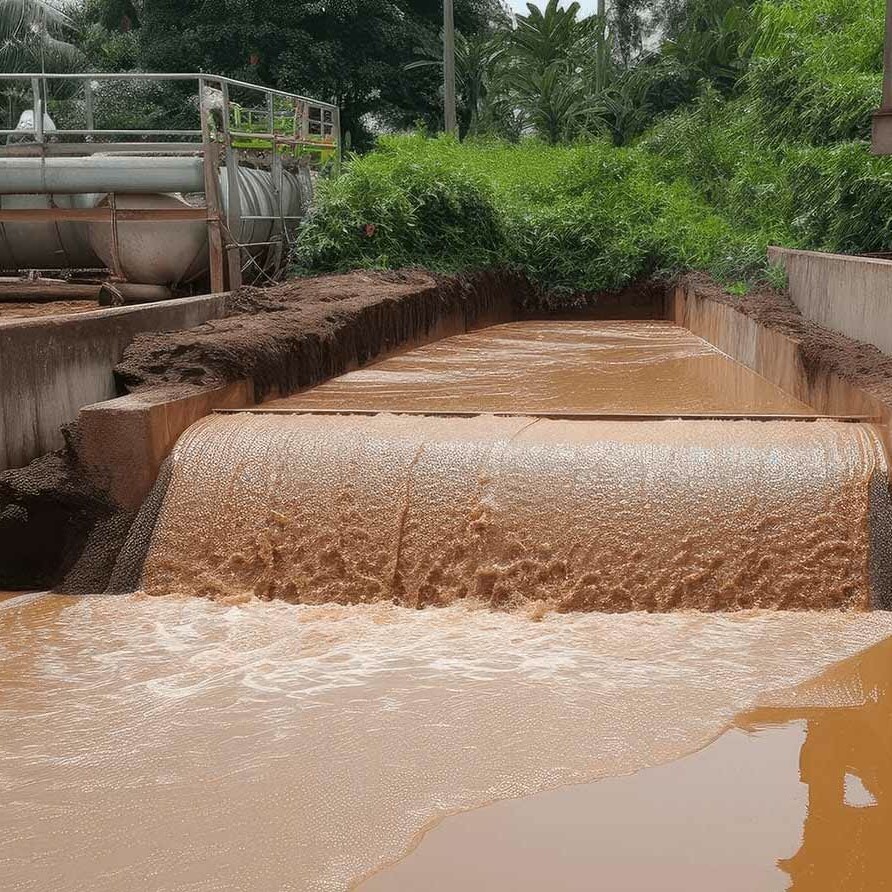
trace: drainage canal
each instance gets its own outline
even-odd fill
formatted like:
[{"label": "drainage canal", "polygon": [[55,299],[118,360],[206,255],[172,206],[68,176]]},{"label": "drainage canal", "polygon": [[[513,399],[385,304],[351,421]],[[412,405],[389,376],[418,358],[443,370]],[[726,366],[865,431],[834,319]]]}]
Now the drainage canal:
[{"label": "drainage canal", "polygon": [[[154,889],[345,889],[402,858],[441,817],[487,804],[662,765],[704,748],[734,725],[749,735],[769,710],[782,723],[837,719],[868,707],[878,728],[891,726],[884,678],[859,670],[861,654],[892,634],[890,614],[868,608],[885,603],[886,463],[878,432],[864,420],[819,418],[807,407],[685,331],[669,324],[550,322],[500,326],[419,348],[252,412],[211,416],[186,433],[133,533],[117,575],[137,579],[141,592],[126,597],[46,598],[1,611],[4,687],[3,871],[13,887],[118,889],[152,875]],[[767,820],[761,874],[689,853],[683,864],[709,865],[714,873],[693,878],[668,862],[659,872],[666,888],[784,889],[793,864],[805,877],[820,866],[820,849]],[[854,772],[867,797],[861,818],[883,821],[884,770],[829,745],[828,771]],[[882,834],[857,833],[864,875],[883,856]],[[396,870],[373,878],[373,888],[427,888]],[[724,735],[712,777],[725,776],[735,748]],[[591,872],[581,870],[560,888],[590,888]],[[800,830],[809,804],[801,799],[793,822]],[[798,758],[783,768],[798,785]],[[851,657],[841,681],[830,667]],[[731,786],[742,794],[752,782],[742,775]],[[632,889],[617,872],[609,888]],[[493,848],[505,871],[512,856]]]}]

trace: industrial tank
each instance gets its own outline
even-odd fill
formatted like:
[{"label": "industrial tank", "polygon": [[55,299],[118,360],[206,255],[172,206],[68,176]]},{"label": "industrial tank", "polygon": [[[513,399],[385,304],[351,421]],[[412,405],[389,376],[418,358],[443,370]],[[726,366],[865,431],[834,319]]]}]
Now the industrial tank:
[{"label": "industrial tank", "polygon": [[[116,271],[129,282],[173,286],[200,278],[208,269],[207,225],[204,221],[150,222],[124,221],[117,224],[119,269],[115,270],[111,225],[106,223],[7,223],[0,226],[0,267],[8,270],[87,268],[105,267]],[[195,206],[181,195],[202,192],[203,183],[200,159],[127,157],[96,155],[86,158],[60,158],[56,159],[0,158],[0,208],[92,207],[107,205],[109,192],[114,192],[116,207],[123,209]],[[238,171],[240,221],[234,238],[247,249],[256,262],[255,272],[265,268],[271,256],[269,242],[278,225],[278,208],[270,172],[241,166]],[[282,190],[282,217],[294,219],[305,215],[312,198],[312,184],[308,170],[302,169],[299,176],[284,171]],[[228,215],[229,193],[227,170],[220,169],[220,188],[225,220]]]}]

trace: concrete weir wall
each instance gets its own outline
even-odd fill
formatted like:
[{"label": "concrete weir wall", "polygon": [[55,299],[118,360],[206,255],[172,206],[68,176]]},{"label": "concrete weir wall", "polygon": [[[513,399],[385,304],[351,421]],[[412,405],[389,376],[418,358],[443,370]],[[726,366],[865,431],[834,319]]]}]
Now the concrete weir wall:
[{"label": "concrete weir wall", "polygon": [[134,336],[140,332],[187,329],[225,314],[227,295],[210,295],[139,306],[101,309],[80,314],[13,321],[0,324],[0,471],[24,466],[36,457],[61,447],[63,443],[60,427],[75,420],[81,407],[117,397],[113,368]]},{"label": "concrete weir wall", "polygon": [[[145,387],[132,394],[84,407],[79,415],[80,458],[96,484],[108,492],[118,506],[135,512],[151,490],[161,465],[181,435],[190,425],[216,410],[242,408],[300,390],[389,355],[464,332],[513,319],[517,315],[507,292],[489,292],[486,288],[471,286],[459,298],[443,299],[449,288],[430,284],[410,290],[398,300],[389,299],[358,308],[351,314],[332,311],[336,335],[323,338],[308,330],[280,343],[260,341],[264,362],[245,364],[256,372],[224,385],[198,386],[163,384]],[[279,335],[288,327],[284,319],[278,327]]]},{"label": "concrete weir wall", "polygon": [[772,263],[785,269],[788,277],[790,297],[806,319],[855,339],[872,344],[888,354],[892,354],[892,260],[858,256],[843,255],[770,247],[769,256]]}]

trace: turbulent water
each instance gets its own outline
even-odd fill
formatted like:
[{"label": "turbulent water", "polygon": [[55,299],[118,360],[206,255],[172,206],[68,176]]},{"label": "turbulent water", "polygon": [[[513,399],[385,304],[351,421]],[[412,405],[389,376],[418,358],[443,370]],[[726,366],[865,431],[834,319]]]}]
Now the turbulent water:
[{"label": "turbulent water", "polygon": [[[762,703],[795,704],[799,695],[771,693],[813,677],[827,666],[892,634],[888,614],[810,613],[551,615],[536,623],[522,615],[465,608],[415,611],[388,605],[308,607],[255,602],[228,608],[203,599],[111,597],[43,600],[0,611],[0,874],[4,890],[47,890],[338,890],[406,852],[423,829],[444,814],[561,785],[632,772],[707,745],[742,710]],[[857,705],[871,694],[854,686],[821,691],[821,705]]]},{"label": "turbulent water", "polygon": [[[501,327],[406,354],[279,405],[290,411],[349,408],[385,410],[378,415],[247,414],[209,418],[190,429],[176,448],[156,520],[147,509],[126,552],[129,560],[144,553],[143,594],[123,597],[7,599],[0,608],[0,877],[12,890],[342,890],[402,856],[439,817],[490,803],[658,765],[706,746],[743,712],[761,706],[863,707],[874,694],[859,684],[794,688],[892,634],[890,614],[858,612],[870,604],[880,518],[871,507],[871,486],[886,473],[882,450],[871,426],[820,421],[602,421],[514,417],[416,417],[399,411],[742,412],[808,414],[805,407],[681,329],[667,325],[551,323]],[[750,608],[738,613],[697,613],[689,608]],[[779,608],[850,608],[796,613]]]},{"label": "turbulent water", "polygon": [[[630,610],[864,607],[880,597],[875,550],[889,518],[871,508],[870,483],[886,473],[882,446],[870,426],[819,421],[759,421],[552,419],[522,413],[705,413],[812,414],[805,406],[681,327],[663,322],[522,322],[488,328],[417,348],[264,408],[284,413],[211,418],[191,429],[175,449],[170,482],[145,567],[143,584],[150,593],[192,592],[224,600],[278,598],[303,603],[392,601],[409,606],[446,605],[468,597],[499,608],[534,604],[536,609],[625,611]],[[431,411],[471,413],[471,417],[415,415]],[[347,408],[380,414],[328,415]]]},{"label": "turbulent water", "polygon": [[145,566],[144,586],[151,593],[186,592],[222,599],[279,598],[300,603],[393,601],[408,606],[445,605],[467,597],[502,608],[531,604],[561,610],[632,610],[867,607],[870,601],[869,485],[882,460],[882,449],[870,426],[827,422],[668,421],[654,422],[563,421],[485,416],[465,419],[403,416],[243,415],[214,417],[192,428],[176,447],[170,482]]}]

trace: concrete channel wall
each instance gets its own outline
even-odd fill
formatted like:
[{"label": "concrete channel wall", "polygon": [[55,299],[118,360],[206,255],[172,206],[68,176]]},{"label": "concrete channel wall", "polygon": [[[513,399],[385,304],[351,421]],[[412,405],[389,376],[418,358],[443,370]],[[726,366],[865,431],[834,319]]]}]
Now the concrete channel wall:
[{"label": "concrete channel wall", "polygon": [[774,264],[785,268],[788,277],[790,297],[806,318],[822,326],[871,344],[892,356],[892,260],[770,247],[768,256]]},{"label": "concrete channel wall", "polygon": [[892,419],[892,407],[846,381],[827,366],[807,368],[799,342],[762,324],[729,306],[698,294],[695,288],[681,286],[676,289],[670,318],[802,402],[829,416],[860,416],[875,418],[887,425]]},{"label": "concrete channel wall", "polygon": [[226,294],[201,296],[130,307],[109,308],[73,315],[11,321],[0,324],[0,471],[23,466],[40,455],[60,448],[63,444],[60,427],[75,420],[81,407],[114,398],[117,394],[112,370],[135,335],[142,332],[185,329],[225,315]]}]

